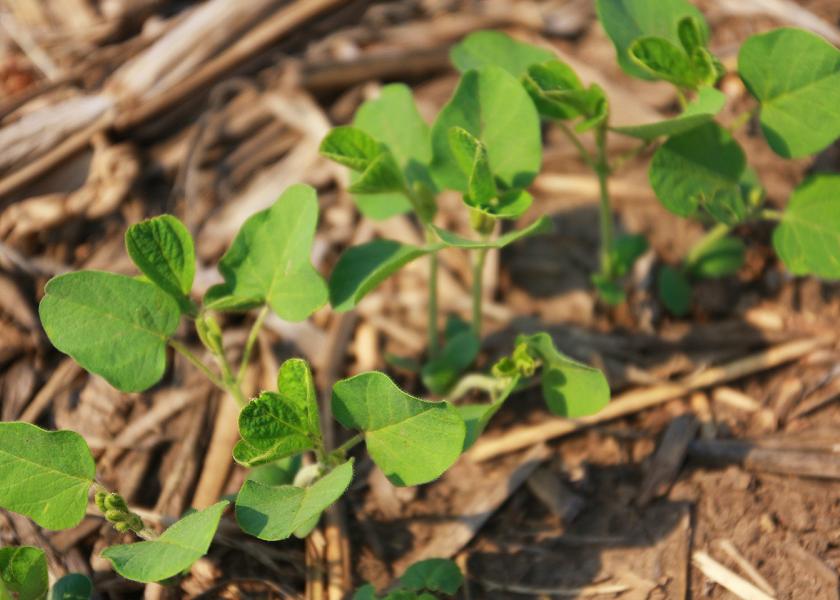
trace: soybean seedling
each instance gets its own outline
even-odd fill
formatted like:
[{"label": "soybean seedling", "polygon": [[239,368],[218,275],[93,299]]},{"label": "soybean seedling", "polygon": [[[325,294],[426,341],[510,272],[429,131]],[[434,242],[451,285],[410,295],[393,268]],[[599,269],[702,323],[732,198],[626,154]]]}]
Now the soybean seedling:
[{"label": "soybean seedling", "polygon": [[353,600],[436,600],[437,598],[453,596],[463,584],[463,576],[459,568],[453,561],[446,559],[427,559],[411,565],[399,579],[398,584],[391,589],[384,595],[378,595],[375,588],[372,584],[367,584],[359,588],[353,596]]}]

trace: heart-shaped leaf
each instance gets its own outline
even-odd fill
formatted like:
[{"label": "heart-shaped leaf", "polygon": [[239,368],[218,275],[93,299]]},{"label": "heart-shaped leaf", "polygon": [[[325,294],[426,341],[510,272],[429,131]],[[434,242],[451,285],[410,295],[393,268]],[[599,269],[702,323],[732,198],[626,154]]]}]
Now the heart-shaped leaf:
[{"label": "heart-shaped leaf", "polygon": [[658,0],[654,2],[647,0],[596,0],[596,8],[599,21],[614,44],[619,65],[629,75],[643,79],[655,79],[653,75],[632,61],[628,51],[633,42],[641,37],[650,36],[660,37],[674,44],[680,44],[680,24],[685,17],[693,17],[704,38],[708,39],[708,29],[702,14],[696,7],[686,0]]},{"label": "heart-shaped leaf", "polygon": [[74,358],[82,367],[101,376],[118,389],[128,392],[142,391],[157,383],[166,369],[166,347],[168,339],[175,333],[180,319],[180,311],[176,302],[170,296],[153,285],[127,276],[97,271],[80,271],[58,276],[48,282],[39,309],[40,317],[48,337],[55,347]]},{"label": "heart-shaped leaf", "polygon": [[279,393],[263,392],[242,409],[239,416],[239,429],[242,439],[235,446],[233,452],[234,459],[242,465],[252,467],[288,457],[321,446],[319,413],[316,393],[310,370],[306,362],[300,359],[289,359],[280,366],[278,378]]},{"label": "heart-shaped leaf", "polygon": [[163,215],[133,225],[126,231],[125,242],[128,253],[135,264],[149,280],[175,299],[184,314],[195,314],[195,308],[189,297],[195,274],[195,251],[192,238],[186,227],[176,218],[170,215]]},{"label": "heart-shaped leaf", "polygon": [[226,282],[210,288],[205,297],[206,307],[217,310],[245,310],[267,303],[278,316],[289,321],[302,321],[326,303],[328,294],[325,282],[311,263],[310,255],[318,218],[318,204],[314,188],[299,184],[289,187],[270,208],[255,214],[245,221],[229,249],[219,262],[219,269]]},{"label": "heart-shaped leaf", "polygon": [[653,123],[646,124],[610,127],[613,131],[629,136],[645,140],[651,140],[664,136],[675,136],[711,121],[724,107],[726,100],[725,94],[711,87],[703,87],[699,90],[697,98],[686,107],[682,114],[676,117]]},{"label": "heart-shaped leaf", "polygon": [[671,138],[657,150],[652,159],[649,172],[650,181],[658,198],[668,210],[680,216],[687,217],[695,216],[700,208],[704,208],[717,220],[731,224],[739,222],[747,214],[740,183],[747,162],[740,146],[725,129],[714,123],[708,123]]},{"label": "heart-shaped leaf", "polygon": [[504,33],[496,31],[481,31],[472,33],[450,50],[450,58],[455,67],[462,73],[487,66],[496,66],[502,68],[515,77],[521,77],[531,65],[545,62],[554,58],[554,53],[550,50],[516,40]]},{"label": "heart-shaped leaf", "polygon": [[49,596],[50,600],[89,600],[93,592],[93,585],[91,581],[87,576],[77,573],[71,573],[62,577],[53,585]]},{"label": "heart-shaped leaf", "polygon": [[419,399],[400,390],[388,376],[379,372],[368,372],[337,382],[333,388],[332,406],[335,417],[344,427],[364,431],[368,451],[372,459],[395,485],[405,486],[422,484],[437,478],[456,461],[461,452],[465,435],[465,426],[455,409],[448,402],[432,402]]},{"label": "heart-shaped leaf", "polygon": [[840,50],[818,36],[800,29],[783,28],[751,37],[741,46],[738,62],[739,72],[748,89],[761,103],[761,124],[766,140],[776,153],[787,158],[796,158],[819,152],[840,137]]},{"label": "heart-shaped leaf", "polygon": [[480,69],[467,71],[462,77],[452,97],[439,114],[432,128],[432,142],[433,152],[432,173],[439,187],[465,192],[469,191],[469,180],[453,153],[448,132],[455,127],[460,127],[482,142],[486,149],[490,170],[501,187],[505,189],[520,189],[529,185],[538,172],[541,161],[541,141],[538,116],[533,103],[517,79],[500,67],[488,66]]},{"label": "heart-shaped leaf", "polygon": [[690,311],[692,292],[691,285],[683,271],[674,268],[666,265],[659,270],[657,277],[657,291],[659,298],[668,311],[672,314],[679,317],[686,315]]},{"label": "heart-shaped leaf", "polygon": [[46,598],[49,585],[47,565],[45,554],[41,549],[27,546],[0,548],[0,597],[5,590],[14,594],[18,600],[42,600]]},{"label": "heart-shaped leaf", "polygon": [[173,524],[155,540],[109,547],[102,552],[102,556],[109,560],[118,574],[127,579],[142,582],[157,582],[177,575],[188,568],[197,560],[206,554],[213,539],[222,514],[229,503],[228,501],[221,501],[203,510],[190,513]]},{"label": "heart-shaped leaf", "polygon": [[810,274],[827,279],[840,279],[840,175],[818,175],[810,178],[801,184],[792,195],[784,212],[780,223],[773,233],[773,246],[787,268],[796,275]]},{"label": "heart-shaped leaf", "polygon": [[293,534],[299,537],[305,537],[317,522],[322,512],[339,499],[351,482],[353,475],[352,459],[337,467],[308,487],[299,487],[291,485],[272,486],[253,481],[246,481],[238,494],[236,502],[236,518],[239,525],[245,532],[260,539],[274,541],[288,538]]},{"label": "heart-shaped leaf", "polygon": [[84,516],[87,505],[88,491],[95,477],[95,465],[90,451],[83,437],[71,431],[47,431],[29,423],[17,422],[1,422],[0,427],[0,480],[3,484],[0,488],[0,507],[25,515],[46,529],[64,529],[76,526]]}]

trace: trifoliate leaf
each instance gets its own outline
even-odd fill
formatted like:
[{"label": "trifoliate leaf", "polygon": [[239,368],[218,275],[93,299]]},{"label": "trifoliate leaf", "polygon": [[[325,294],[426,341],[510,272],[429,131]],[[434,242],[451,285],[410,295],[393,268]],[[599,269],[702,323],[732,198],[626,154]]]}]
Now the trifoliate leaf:
[{"label": "trifoliate leaf", "polygon": [[3,588],[16,595],[17,600],[44,600],[47,596],[49,584],[47,565],[45,554],[41,549],[27,546],[0,548],[0,595]]},{"label": "trifoliate leaf", "polygon": [[333,388],[332,405],[334,416],[344,427],[361,430],[364,434],[368,451],[372,459],[395,485],[405,486],[422,484],[437,478],[457,460],[463,446],[465,427],[456,410],[447,402],[432,402],[419,399],[400,390],[388,376],[379,372],[368,372],[337,382]]},{"label": "trifoliate leaf", "polygon": [[91,581],[87,576],[77,573],[70,573],[59,579],[53,586],[49,595],[50,600],[89,600],[93,592],[93,585]]},{"label": "trifoliate leaf", "polygon": [[680,216],[687,217],[695,216],[700,209],[704,209],[716,220],[734,225],[746,216],[747,209],[741,190],[741,179],[747,161],[740,146],[727,131],[715,123],[707,123],[682,134],[672,137],[655,152],[650,165],[649,176],[653,188],[658,198],[667,209]]},{"label": "trifoliate leaf", "polygon": [[493,248],[497,249],[502,248],[523,238],[550,232],[553,230],[553,224],[550,218],[546,216],[542,216],[529,225],[521,229],[512,231],[500,236],[494,240],[476,240],[465,238],[446,230],[437,227],[433,227],[435,231],[445,246],[466,249],[470,249]]},{"label": "trifoliate leaf", "polygon": [[554,58],[554,53],[550,50],[515,40],[506,34],[498,31],[480,31],[472,33],[450,50],[450,58],[455,67],[462,73],[470,70],[488,66],[496,66],[502,68],[515,77],[521,77],[531,65],[545,62]]},{"label": "trifoliate leaf", "polygon": [[776,153],[787,158],[796,158],[819,152],[840,137],[840,50],[817,35],[799,29],[784,28],[751,37],[741,46],[738,62],[739,72],[747,87],[761,104],[760,121],[767,142]]},{"label": "trifoliate leaf", "polygon": [[817,175],[808,179],[795,190],[783,214],[781,221],[773,233],[773,246],[787,268],[796,275],[804,275],[808,274],[827,279],[840,279],[840,175]]},{"label": "trifoliate leaf", "polygon": [[188,568],[197,560],[206,554],[213,539],[222,514],[229,503],[224,500],[203,510],[190,513],[173,524],[155,540],[109,547],[102,552],[102,556],[109,560],[118,574],[127,579],[142,582],[157,582],[177,575]]},{"label": "trifoliate leaf", "polygon": [[282,364],[278,378],[279,393],[263,392],[242,409],[239,416],[239,429],[242,439],[234,446],[233,457],[239,464],[251,467],[282,459],[319,446],[321,438],[317,398],[310,371],[306,362],[300,359],[290,359]]},{"label": "trifoliate leaf", "polygon": [[72,431],[47,431],[31,424],[20,422],[1,422],[0,427],[0,480],[3,484],[0,488],[0,507],[25,515],[44,528],[58,530],[76,526],[84,516],[87,505],[88,491],[95,477],[95,465],[90,451],[83,437]]},{"label": "trifoliate leaf", "polygon": [[122,275],[96,271],[80,271],[55,277],[48,282],[39,309],[41,320],[48,337],[55,347],[74,358],[83,368],[101,376],[118,389],[128,392],[142,391],[157,383],[166,371],[166,342],[176,331],[180,317],[178,305],[170,296],[153,285]]},{"label": "trifoliate leaf", "polygon": [[193,240],[187,228],[176,218],[170,215],[163,215],[133,225],[126,231],[125,242],[128,253],[134,263],[149,280],[175,299],[184,314],[194,314],[195,308],[189,297],[195,274],[195,252]]},{"label": "trifoliate leaf", "polygon": [[260,539],[272,541],[285,539],[294,534],[302,538],[309,532],[323,511],[340,498],[351,482],[353,474],[352,460],[337,467],[308,487],[299,487],[291,485],[275,486],[266,485],[255,481],[246,481],[238,494],[236,504],[236,518],[239,525],[245,532]]},{"label": "trifoliate leaf", "polygon": [[452,97],[439,114],[432,128],[432,143],[433,151],[432,174],[440,187],[465,192],[469,189],[468,176],[463,172],[450,144],[449,131],[454,127],[460,127],[482,142],[486,149],[490,169],[500,187],[507,189],[520,189],[529,185],[539,171],[542,150],[538,116],[533,103],[517,79],[501,68],[491,66],[466,72],[462,77]]},{"label": "trifoliate leaf", "polygon": [[318,204],[314,188],[299,183],[288,188],[270,208],[255,214],[245,221],[229,249],[219,262],[219,269],[226,282],[210,288],[205,297],[205,306],[217,310],[245,310],[267,303],[276,314],[287,321],[300,321],[305,319],[326,302],[328,296],[326,284],[311,262],[310,257],[318,215]]},{"label": "trifoliate leaf", "polygon": [[711,121],[724,107],[726,100],[725,94],[711,87],[701,87],[696,99],[688,104],[683,113],[676,117],[653,123],[646,124],[610,127],[612,131],[625,135],[645,140],[651,140],[664,136],[675,136]]},{"label": "trifoliate leaf", "polygon": [[690,311],[692,292],[691,285],[683,271],[674,268],[666,265],[659,270],[657,277],[657,290],[659,298],[667,310],[672,314],[678,317],[686,315]]},{"label": "trifoliate leaf", "polygon": [[703,37],[708,38],[708,28],[701,12],[687,0],[658,0],[654,2],[647,0],[597,0],[596,7],[599,21],[614,44],[619,65],[629,75],[644,79],[651,79],[655,77],[631,60],[628,50],[635,40],[641,37],[650,36],[660,37],[674,44],[680,44],[680,23],[686,17],[694,17]]},{"label": "trifoliate leaf", "polygon": [[399,579],[401,586],[416,592],[426,591],[439,592],[449,595],[454,595],[463,583],[463,576],[459,568],[452,560],[436,558],[420,561],[411,565]]}]

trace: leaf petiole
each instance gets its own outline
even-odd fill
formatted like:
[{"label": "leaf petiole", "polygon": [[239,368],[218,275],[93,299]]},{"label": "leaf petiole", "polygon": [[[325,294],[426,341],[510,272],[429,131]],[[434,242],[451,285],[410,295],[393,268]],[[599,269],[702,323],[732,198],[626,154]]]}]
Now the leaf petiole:
[{"label": "leaf petiole", "polygon": [[236,383],[238,387],[244,379],[253,349],[265,320],[269,312],[269,308],[267,304],[260,309],[251,328],[244,347],[239,369],[236,378]]},{"label": "leaf petiole", "polygon": [[171,347],[185,358],[205,375],[215,386],[224,391],[227,391],[227,388],[221,379],[202,361],[185,345],[175,339],[170,339],[168,342]]}]

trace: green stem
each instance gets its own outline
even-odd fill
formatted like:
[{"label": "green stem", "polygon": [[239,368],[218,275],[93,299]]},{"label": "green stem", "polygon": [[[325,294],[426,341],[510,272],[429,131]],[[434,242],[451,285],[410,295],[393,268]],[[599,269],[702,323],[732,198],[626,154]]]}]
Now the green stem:
[{"label": "green stem", "polygon": [[759,212],[759,216],[763,219],[777,221],[783,220],[783,212],[773,209],[763,209]]},{"label": "green stem", "polygon": [[481,373],[470,373],[463,376],[455,385],[445,399],[450,402],[460,399],[472,390],[480,390],[485,392],[490,396],[492,400],[495,400],[499,391],[507,385],[504,381],[492,376]]},{"label": "green stem", "polygon": [[331,455],[336,455],[345,456],[348,451],[363,441],[364,441],[364,435],[360,433],[353,436],[337,448],[331,452]]},{"label": "green stem", "polygon": [[709,247],[723,238],[730,233],[732,226],[724,223],[718,223],[708,231],[701,240],[692,247],[683,262],[686,268],[690,269],[696,261]]},{"label": "green stem", "polygon": [[473,280],[472,283],[472,327],[476,336],[480,338],[481,334],[482,316],[483,284],[483,274],[488,248],[480,248],[476,253],[472,271]]},{"label": "green stem", "polygon": [[241,409],[248,404],[248,400],[243,393],[239,383],[234,375],[230,364],[225,355],[217,355],[217,360],[222,373],[222,381],[224,388],[237,403]]},{"label": "green stem", "polygon": [[591,154],[585,148],[577,135],[563,123],[559,121],[554,122],[557,124],[561,131],[565,136],[575,147],[583,160],[588,166],[594,170],[597,170],[596,161]]},{"label": "green stem", "polygon": [[743,112],[734,119],[729,125],[727,129],[730,133],[734,133],[749,122],[756,113],[758,109],[758,106],[754,106],[754,107],[750,109]]},{"label": "green stem", "polygon": [[224,383],[216,374],[212,372],[208,366],[204,363],[183,344],[179,341],[174,339],[170,339],[169,344],[173,349],[184,357],[197,368],[217,387],[223,390],[227,391],[227,388]]},{"label": "green stem", "polygon": [[605,125],[600,125],[595,132],[597,155],[597,160],[595,164],[595,170],[598,178],[599,188],[599,214],[600,236],[600,270],[602,275],[609,276],[610,266],[610,257],[613,245],[614,232],[613,219],[610,203],[608,184],[610,169],[607,156],[606,139],[607,130]]},{"label": "green stem", "polygon": [[[438,319],[438,284],[439,262],[437,252],[432,252],[429,256],[428,308],[428,352],[430,357],[433,358],[438,354],[439,348]],[[426,230],[426,240],[428,244],[433,244],[436,240],[436,234],[427,223]]]},{"label": "green stem", "polygon": [[269,308],[266,304],[259,312],[251,328],[244,347],[239,369],[235,380],[238,387],[241,384],[247,371],[247,367],[251,357],[252,351],[264,322],[269,312]]}]

